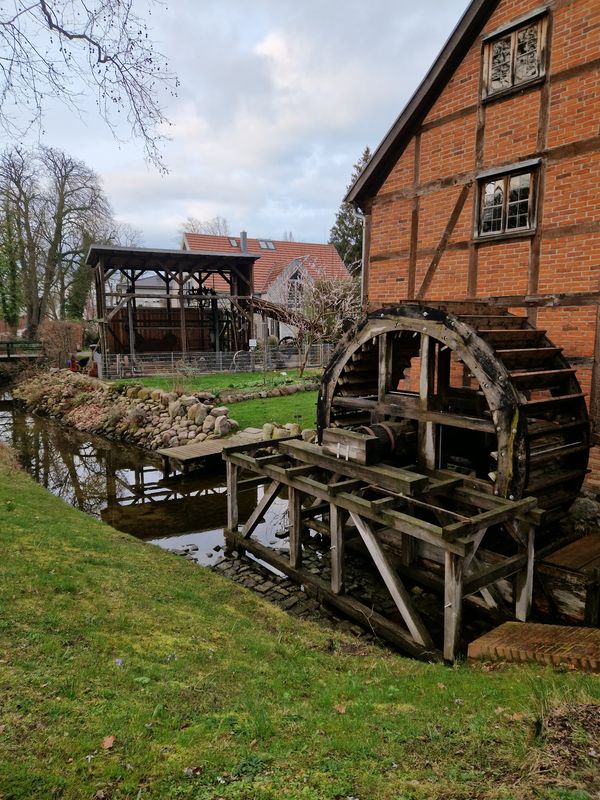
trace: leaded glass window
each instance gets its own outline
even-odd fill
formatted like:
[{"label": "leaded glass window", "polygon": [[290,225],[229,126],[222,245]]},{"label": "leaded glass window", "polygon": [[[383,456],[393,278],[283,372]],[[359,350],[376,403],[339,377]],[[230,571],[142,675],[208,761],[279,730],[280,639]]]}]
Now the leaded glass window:
[{"label": "leaded glass window", "polygon": [[482,179],[479,185],[480,199],[478,232],[480,236],[485,236],[531,230],[534,226],[533,202],[534,198],[533,186],[536,175],[535,170],[528,170]]},{"label": "leaded glass window", "polygon": [[544,73],[544,41],[547,24],[546,16],[535,21],[504,34],[487,42],[485,50],[484,93],[488,96],[522,85],[541,77]]},{"label": "leaded glass window", "polygon": [[491,59],[490,85],[492,91],[498,91],[511,86],[511,37],[505,37],[494,42],[491,47],[492,54]]}]

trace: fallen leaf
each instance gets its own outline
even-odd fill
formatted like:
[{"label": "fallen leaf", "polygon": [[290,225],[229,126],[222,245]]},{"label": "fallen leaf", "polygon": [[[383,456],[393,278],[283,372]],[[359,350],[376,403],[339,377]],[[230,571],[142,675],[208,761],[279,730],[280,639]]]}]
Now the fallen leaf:
[{"label": "fallen leaf", "polygon": [[440,682],[438,683],[437,684],[437,688],[441,690],[442,690],[446,689],[446,685]]},{"label": "fallen leaf", "polygon": [[102,744],[103,749],[110,749],[113,747],[116,737],[113,735],[109,736],[107,736],[103,739]]},{"label": "fallen leaf", "polygon": [[495,710],[495,714],[498,715],[499,715],[505,712],[506,709],[504,707],[498,706]]},{"label": "fallen leaf", "polygon": [[346,706],[342,704],[338,704],[334,706],[335,710],[340,714],[345,714],[346,712]]}]

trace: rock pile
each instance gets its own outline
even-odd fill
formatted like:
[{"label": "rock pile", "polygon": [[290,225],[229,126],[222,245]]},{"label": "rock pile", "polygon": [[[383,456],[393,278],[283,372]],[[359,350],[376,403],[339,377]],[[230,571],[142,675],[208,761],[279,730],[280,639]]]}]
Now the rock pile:
[{"label": "rock pile", "polygon": [[24,402],[29,410],[58,419],[64,425],[132,443],[150,450],[187,444],[223,437],[237,430],[239,424],[229,417],[228,407],[216,404],[216,397],[210,393],[182,394],[128,384],[109,385],[90,377],[62,370],[39,373],[18,383],[13,392],[14,397]]}]

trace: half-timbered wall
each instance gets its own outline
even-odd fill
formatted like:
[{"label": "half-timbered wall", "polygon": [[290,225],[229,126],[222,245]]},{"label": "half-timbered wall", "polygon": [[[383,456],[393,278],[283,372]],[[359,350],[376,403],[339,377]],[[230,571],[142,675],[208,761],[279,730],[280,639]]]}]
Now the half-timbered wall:
[{"label": "half-timbered wall", "polygon": [[[542,5],[539,0],[503,0],[497,7],[377,193],[365,209],[369,213],[366,300],[370,308],[408,298],[457,299],[509,294],[597,291],[600,287],[600,2],[596,0],[555,0]],[[483,58],[486,36],[517,19],[546,7],[545,75],[531,85],[483,100]],[[476,236],[478,213],[477,176],[481,172],[539,158],[536,205],[537,219],[533,230],[488,240]],[[591,366],[598,328],[596,307],[538,310],[537,323],[581,365],[580,378],[585,392],[591,392]]]}]

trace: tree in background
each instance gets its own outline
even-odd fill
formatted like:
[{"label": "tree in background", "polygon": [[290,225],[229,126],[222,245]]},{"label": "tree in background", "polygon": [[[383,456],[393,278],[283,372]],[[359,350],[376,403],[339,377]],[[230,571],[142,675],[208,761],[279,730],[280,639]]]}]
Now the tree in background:
[{"label": "tree in background", "polygon": [[[341,259],[353,275],[358,275],[361,269],[362,259],[363,227],[361,218],[357,216],[351,204],[343,202],[337,212],[335,222],[330,232],[329,243],[334,245]],[[371,152],[366,146],[359,161],[354,165],[350,183],[345,191],[348,191],[360,175],[371,158]]]},{"label": "tree in background", "polygon": [[12,334],[16,334],[21,308],[21,293],[20,266],[18,258],[17,235],[13,209],[7,196],[5,194],[0,223],[0,317],[8,324]]},{"label": "tree in background", "polygon": [[[158,146],[166,138],[160,127],[167,123],[156,93],[161,89],[175,96],[178,80],[170,72],[165,58],[155,51],[145,21],[135,13],[136,0],[94,0],[32,0],[27,3],[2,3],[0,8],[0,126],[12,137],[21,136],[34,125],[41,129],[47,99],[58,98],[73,109],[79,109],[82,85],[94,95],[99,113],[116,136],[117,121],[126,120],[134,136],[142,139],[148,160],[164,170]],[[148,13],[162,3],[150,0]]]},{"label": "tree in background", "polygon": [[227,219],[219,216],[213,218],[208,220],[201,220],[192,216],[188,216],[178,228],[179,232],[183,235],[189,233],[229,236],[230,232],[229,225]]},{"label": "tree in background", "polygon": [[110,207],[101,187],[98,176],[82,162],[56,149],[46,148],[30,151],[15,147],[4,152],[0,157],[0,190],[8,199],[14,214],[17,248],[24,307],[27,315],[27,336],[35,339],[40,322],[49,316],[60,319],[65,319],[67,299],[72,281],[91,241],[98,239],[112,224]]}]

